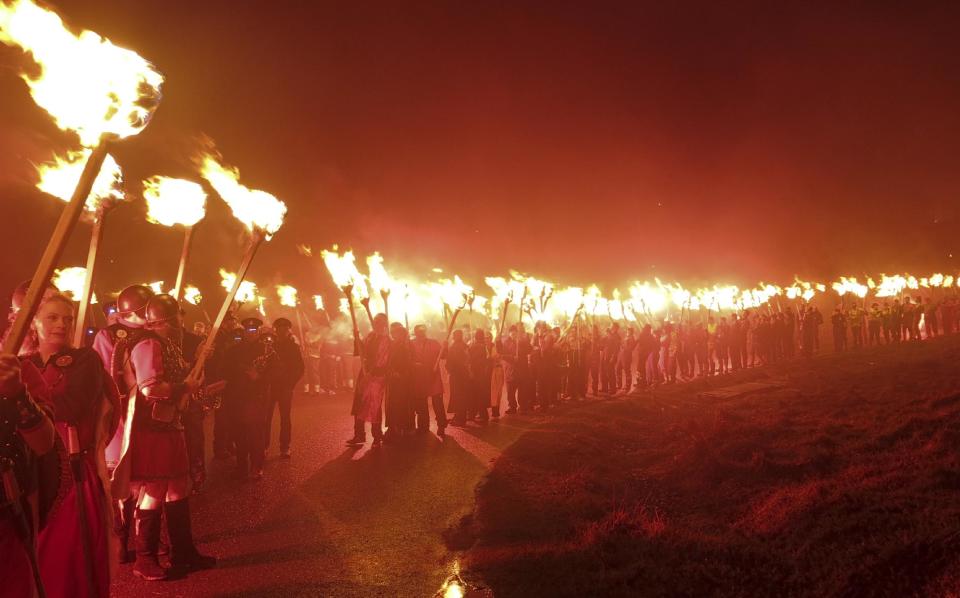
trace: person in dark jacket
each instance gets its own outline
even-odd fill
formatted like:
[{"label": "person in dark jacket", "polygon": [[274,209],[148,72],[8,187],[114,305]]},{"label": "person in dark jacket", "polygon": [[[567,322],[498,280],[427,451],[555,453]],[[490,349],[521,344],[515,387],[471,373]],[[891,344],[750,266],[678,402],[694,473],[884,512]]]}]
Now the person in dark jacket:
[{"label": "person in dark jacket", "polygon": [[446,366],[449,376],[450,394],[449,409],[454,415],[451,424],[457,426],[465,426],[470,406],[470,384],[468,347],[463,338],[463,330],[454,330],[453,335],[453,341],[445,350]]},{"label": "person in dark jacket", "polygon": [[280,417],[280,430],[279,434],[280,454],[281,458],[290,458],[290,448],[292,424],[291,419],[291,408],[294,389],[303,375],[305,368],[301,349],[291,333],[292,323],[286,318],[280,318],[274,321],[273,328],[276,334],[275,350],[277,355],[277,366],[274,370],[270,383],[271,402],[266,420],[266,448],[268,448],[272,429],[273,412],[278,406]]}]

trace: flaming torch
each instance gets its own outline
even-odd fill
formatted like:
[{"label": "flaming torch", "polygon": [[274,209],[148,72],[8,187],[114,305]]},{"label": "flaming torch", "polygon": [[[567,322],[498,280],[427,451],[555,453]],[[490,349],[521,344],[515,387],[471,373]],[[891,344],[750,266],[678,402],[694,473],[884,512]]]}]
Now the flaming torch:
[{"label": "flaming torch", "polygon": [[384,312],[389,322],[389,298],[393,282],[383,265],[383,258],[376,252],[367,257],[367,261],[370,285],[373,291],[379,292],[383,302],[384,308]]},{"label": "flaming torch", "polygon": [[[92,221],[92,232],[89,247],[83,288],[73,293],[73,297],[80,304],[75,325],[74,345],[80,346],[83,340],[87,309],[91,299],[93,278],[99,246],[103,236],[103,226],[106,215],[114,205],[124,199],[122,187],[122,171],[113,158],[108,154],[84,204],[84,215]],[[52,163],[43,164],[38,167],[40,178],[37,188],[68,203],[73,191],[82,175],[86,158],[90,151],[69,152],[65,158],[55,157]]]},{"label": "flaming torch", "polygon": [[208,154],[201,159],[201,174],[211,185],[230,207],[235,217],[243,223],[251,233],[250,242],[218,314],[211,328],[210,333],[198,352],[194,373],[200,372],[225,317],[234,299],[238,292],[256,253],[261,244],[272,237],[282,225],[287,208],[283,202],[265,191],[251,189],[239,183],[239,173],[237,169],[223,166],[218,157]]},{"label": "flaming torch", "polygon": [[298,305],[298,292],[296,288],[289,285],[277,285],[276,290],[281,306],[294,308],[301,340],[301,348],[306,341],[304,333],[303,323]]},{"label": "flaming torch", "polygon": [[206,194],[200,185],[191,181],[160,176],[155,176],[143,182],[144,187],[143,196],[148,208],[147,217],[148,221],[169,227],[180,225],[184,226],[185,234],[173,294],[178,301],[182,301],[184,277],[190,251],[194,227],[205,215]]},{"label": "flaming torch", "polygon": [[355,265],[355,259],[352,251],[347,251],[341,257],[335,245],[332,251],[322,250],[322,256],[323,260],[335,283],[345,295],[352,324],[354,339],[354,355],[359,357],[361,344],[358,326],[353,303],[354,286],[357,279],[362,283],[362,278]]},{"label": "flaming torch", "polygon": [[[163,78],[148,62],[132,51],[117,47],[94,32],[84,31],[77,35],[67,29],[58,15],[39,6],[30,0],[16,0],[10,4],[0,4],[0,42],[22,48],[40,67],[38,76],[22,75],[36,104],[50,114],[59,128],[76,133],[82,145],[89,150],[84,167],[33,276],[31,286],[4,345],[4,351],[15,353],[22,343],[29,322],[34,316],[43,290],[47,284],[69,236],[75,226],[107,155],[108,146],[111,141],[138,134],[148,123],[159,102]],[[82,300],[81,311],[86,309]]]},{"label": "flaming torch", "polygon": [[[448,344],[455,326],[458,316],[471,300],[471,296],[475,296],[472,288],[461,280],[459,276],[455,276],[453,281],[447,280],[441,281],[441,298],[445,304],[454,310],[448,327],[444,346]],[[440,362],[439,354],[434,369],[438,369]]]}]

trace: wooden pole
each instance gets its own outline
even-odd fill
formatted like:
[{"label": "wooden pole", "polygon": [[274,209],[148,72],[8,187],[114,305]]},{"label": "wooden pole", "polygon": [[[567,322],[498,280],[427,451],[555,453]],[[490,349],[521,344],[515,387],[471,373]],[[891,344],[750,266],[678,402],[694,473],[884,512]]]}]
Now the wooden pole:
[{"label": "wooden pole", "polygon": [[257,228],[254,232],[236,275],[233,285],[228,292],[207,336],[196,355],[196,361],[191,375],[196,376],[202,371],[206,360],[211,352],[218,333],[255,256],[258,249],[265,239],[265,233]]},{"label": "wooden pole", "polygon": [[[444,344],[445,348],[447,346],[452,335],[457,319],[463,308],[462,306],[454,311],[447,331],[446,338]],[[442,355],[442,351],[438,356],[434,367],[435,372],[439,367]]]},{"label": "wooden pole", "polygon": [[306,345],[306,340],[305,338],[303,324],[299,307],[295,307],[296,318],[300,335],[300,344],[301,352],[303,351]]},{"label": "wooden pole", "polygon": [[108,150],[109,137],[104,135],[89,157],[72,196],[61,215],[35,271],[25,298],[3,346],[3,353],[18,353],[28,330],[30,323],[35,315],[44,291],[48,286],[55,267],[61,256],[67,241],[81,215],[86,200],[98,175]]},{"label": "wooden pole", "polygon": [[390,291],[388,290],[381,290],[380,293],[384,306],[384,313],[387,317],[389,323],[390,320],[389,315],[389,309],[388,302]]},{"label": "wooden pole", "polygon": [[522,325],[523,321],[524,309],[524,305],[527,294],[527,288],[525,285],[523,292],[521,296],[521,299],[518,305],[519,317],[518,323]]},{"label": "wooden pole", "polygon": [[510,303],[509,297],[505,300],[498,332],[498,338],[502,336],[505,323]]},{"label": "wooden pole", "polygon": [[94,217],[92,232],[88,250],[85,281],[79,303],[75,326],[73,345],[78,348],[83,346],[86,326],[86,314],[91,301],[93,281],[99,246],[103,236],[104,222],[107,210],[104,206],[100,206]]},{"label": "wooden pole", "polygon": [[373,318],[372,313],[369,306],[370,302],[369,296],[360,300],[360,301],[364,308],[368,317],[371,326],[371,330],[373,327]]},{"label": "wooden pole", "polygon": [[189,225],[185,230],[185,234],[184,241],[178,268],[174,290],[174,296],[178,302],[182,301],[184,289],[184,282],[185,272],[191,247],[194,227]]},{"label": "wooden pole", "polygon": [[353,285],[347,285],[341,289],[345,294],[348,301],[348,310],[351,318],[353,335],[354,337],[354,357],[361,355],[361,343],[358,325],[354,307],[352,300]]}]

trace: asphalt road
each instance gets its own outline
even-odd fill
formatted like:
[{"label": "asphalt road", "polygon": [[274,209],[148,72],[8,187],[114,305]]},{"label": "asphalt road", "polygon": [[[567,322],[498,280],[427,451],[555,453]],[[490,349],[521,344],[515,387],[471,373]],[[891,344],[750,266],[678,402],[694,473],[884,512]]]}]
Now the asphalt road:
[{"label": "asphalt road", "polygon": [[446,549],[440,534],[472,508],[475,487],[496,455],[541,418],[505,417],[484,427],[448,428],[448,438],[442,442],[433,434],[417,437],[410,442],[371,450],[370,443],[358,450],[346,448],[345,442],[352,434],[348,395],[318,397],[297,395],[293,407],[293,459],[281,461],[277,454],[278,417],[274,418],[272,443],[263,481],[239,483],[230,479],[232,463],[213,460],[208,467],[209,482],[203,493],[192,501],[195,538],[200,549],[221,559],[216,570],[195,573],[183,579],[147,583],[133,577],[130,564],[118,569],[113,593],[119,597],[170,596],[258,596],[431,597],[458,564]]}]

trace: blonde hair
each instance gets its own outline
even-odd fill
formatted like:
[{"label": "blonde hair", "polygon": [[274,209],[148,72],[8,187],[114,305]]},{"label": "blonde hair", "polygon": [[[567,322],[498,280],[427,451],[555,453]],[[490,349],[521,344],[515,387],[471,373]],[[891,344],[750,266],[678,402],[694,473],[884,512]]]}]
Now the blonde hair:
[{"label": "blonde hair", "polygon": [[[39,347],[39,340],[34,322],[31,322],[30,326],[20,352],[20,355],[36,352]],[[57,292],[43,298],[40,303],[37,309],[37,314],[47,304],[53,302],[63,303],[68,306],[74,315],[76,314],[74,301],[62,293]],[[68,334],[66,346],[72,347],[72,338]],[[34,319],[37,319],[35,314]]]}]

